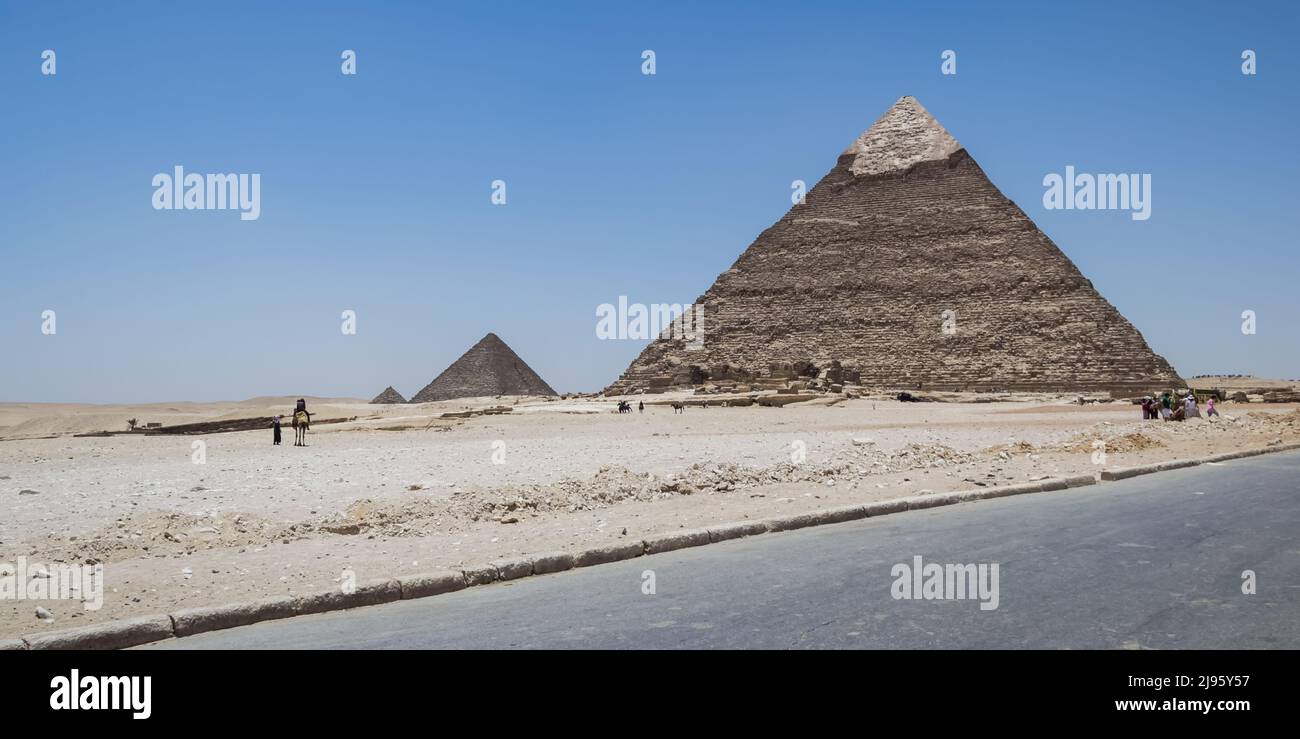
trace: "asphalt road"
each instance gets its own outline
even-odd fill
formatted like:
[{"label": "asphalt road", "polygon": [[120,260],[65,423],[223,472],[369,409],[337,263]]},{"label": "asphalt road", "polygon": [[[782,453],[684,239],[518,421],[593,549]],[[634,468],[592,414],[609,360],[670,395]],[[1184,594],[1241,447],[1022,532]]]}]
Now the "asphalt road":
[{"label": "asphalt road", "polygon": [[[1300,648],[1300,453],[1286,453],[1203,466],[1078,489],[971,503],[751,538],[467,590],[443,596],[259,624],[154,644],[150,648],[353,648],[376,649],[465,648],[1213,648]],[[920,555],[926,564],[998,563],[998,608],[982,611],[979,599],[905,600],[892,598],[893,567]],[[1244,570],[1255,572],[1256,594],[1242,593]],[[643,594],[644,572],[654,571],[654,594]]]}]

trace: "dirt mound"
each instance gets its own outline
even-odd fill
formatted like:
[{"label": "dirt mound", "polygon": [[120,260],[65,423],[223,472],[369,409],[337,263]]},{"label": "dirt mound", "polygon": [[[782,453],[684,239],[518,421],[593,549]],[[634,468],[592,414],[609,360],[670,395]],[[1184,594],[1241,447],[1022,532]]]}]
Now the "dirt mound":
[{"label": "dirt mound", "polygon": [[1132,432],[1121,434],[1113,432],[1104,434],[1088,433],[1076,434],[1063,444],[1054,448],[1060,451],[1075,453],[1091,453],[1097,449],[1095,442],[1099,440],[1104,442],[1104,450],[1109,453],[1119,453],[1134,452],[1165,447],[1165,442],[1147,435],[1141,432]]},{"label": "dirt mound", "polygon": [[1033,454],[1039,451],[1038,447],[1031,443],[1023,441],[1018,441],[1008,444],[998,445],[985,449],[987,453],[998,455],[1004,453],[1011,455]]}]

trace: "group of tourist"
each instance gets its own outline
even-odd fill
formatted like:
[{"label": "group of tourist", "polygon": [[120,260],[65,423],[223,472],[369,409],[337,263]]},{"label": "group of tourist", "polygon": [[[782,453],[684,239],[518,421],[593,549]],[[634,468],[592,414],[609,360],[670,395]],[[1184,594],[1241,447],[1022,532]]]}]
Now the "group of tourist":
[{"label": "group of tourist", "polygon": [[[1141,404],[1144,420],[1183,421],[1190,418],[1201,416],[1198,406],[1195,393],[1189,390],[1181,399],[1171,391],[1166,391],[1158,398],[1151,396],[1147,396],[1142,399]],[[1206,418],[1220,415],[1215,407],[1215,398],[1212,394],[1206,401]]]}]

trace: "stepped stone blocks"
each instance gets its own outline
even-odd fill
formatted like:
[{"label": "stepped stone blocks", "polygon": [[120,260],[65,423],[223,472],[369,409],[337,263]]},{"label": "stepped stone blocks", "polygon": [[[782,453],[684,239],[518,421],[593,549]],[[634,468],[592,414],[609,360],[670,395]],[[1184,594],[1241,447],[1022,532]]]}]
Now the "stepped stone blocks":
[{"label": "stepped stone blocks", "polygon": [[459,398],[501,395],[557,395],[555,391],[494,333],[489,333],[412,398],[410,403],[421,403]]},{"label": "stepped stone blocks", "polygon": [[393,387],[390,386],[369,402],[372,404],[403,404],[407,402]]},{"label": "stepped stone blocks", "polygon": [[914,98],[904,97],[853,143],[799,204],[763,233],[695,303],[704,307],[703,348],[689,351],[683,338],[661,337],[650,344],[606,393],[653,391],[698,380],[702,369],[713,379],[736,379],[762,386],[828,367],[860,385],[940,390],[1135,391],[1183,385],[1172,366],[1149,348],[1141,334],[1106,300],[1026,214],[995,187],[968,153]]}]

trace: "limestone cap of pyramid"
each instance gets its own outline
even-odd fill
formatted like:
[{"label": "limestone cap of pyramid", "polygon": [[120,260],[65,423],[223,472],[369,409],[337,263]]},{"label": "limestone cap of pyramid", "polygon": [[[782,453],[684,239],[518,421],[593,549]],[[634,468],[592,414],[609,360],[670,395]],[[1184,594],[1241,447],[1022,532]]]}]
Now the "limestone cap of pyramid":
[{"label": "limestone cap of pyramid", "polygon": [[913,96],[903,96],[845,150],[842,156],[852,157],[849,167],[853,175],[871,175],[906,169],[920,162],[945,159],[963,147]]}]

